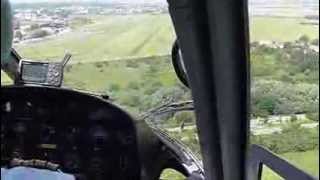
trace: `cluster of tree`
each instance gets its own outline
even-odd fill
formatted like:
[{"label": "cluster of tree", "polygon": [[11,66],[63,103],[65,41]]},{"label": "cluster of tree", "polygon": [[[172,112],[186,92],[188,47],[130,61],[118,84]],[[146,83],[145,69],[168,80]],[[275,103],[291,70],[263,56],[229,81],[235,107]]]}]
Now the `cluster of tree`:
[{"label": "cluster of tree", "polygon": [[75,29],[82,26],[94,23],[92,19],[88,17],[82,16],[76,16],[78,17],[74,17],[70,22],[70,27]]},{"label": "cluster of tree", "polygon": [[29,34],[27,38],[30,39],[38,38],[42,38],[53,34],[53,32],[49,30],[45,29],[37,29],[33,31]]},{"label": "cluster of tree", "polygon": [[287,83],[282,81],[264,80],[258,80],[253,83],[251,97],[252,95],[252,115],[256,117],[266,117],[270,115],[295,114],[317,113],[319,106],[319,86],[316,84],[301,83],[297,84]]},{"label": "cluster of tree", "polygon": [[111,92],[111,96],[116,99],[116,103],[118,103],[122,106],[126,107],[133,111],[137,115],[147,111],[153,108],[169,102],[173,102],[185,100],[190,98],[190,94],[187,89],[185,89],[182,85],[178,86],[168,87],[164,86],[160,81],[153,81],[155,82],[146,83],[132,82],[128,84],[127,88],[123,89],[117,84],[111,84],[108,89],[109,95]]},{"label": "cluster of tree", "polygon": [[[319,53],[310,48],[311,45],[319,45],[318,40],[310,40],[306,36],[302,36],[298,41],[285,43],[282,47],[274,47],[263,45],[257,45],[252,50],[251,55],[252,68],[251,103],[252,115],[255,117],[266,117],[272,115],[283,115],[306,114],[307,118],[319,122]],[[137,68],[141,67],[141,63],[150,67],[144,73],[144,77],[142,81],[129,83],[126,88],[122,89],[117,85],[114,84],[109,86],[108,91],[114,93],[112,96],[115,97],[119,104],[129,108],[132,112],[141,113],[153,108],[169,102],[188,100],[191,99],[190,90],[185,87],[178,81],[172,86],[167,86],[158,80],[164,66],[171,66],[170,61],[165,57],[162,62],[148,60],[138,63],[135,61],[127,61],[126,67],[133,68]],[[303,151],[311,150],[319,148],[319,128],[311,129],[301,128],[300,124],[293,122],[289,126],[284,128],[281,133],[276,133],[268,135],[251,136],[252,143],[261,145],[276,153],[281,153]],[[184,129],[181,127],[189,123],[194,125],[195,117],[193,112],[181,112],[177,113],[170,113],[154,119],[158,123],[169,129],[175,127],[181,128],[179,132],[168,132],[174,137],[185,143],[195,154],[200,155],[199,141],[197,136],[196,129]]]},{"label": "cluster of tree", "polygon": [[[309,129],[303,128],[298,124],[292,124],[283,129],[281,133],[277,133],[266,135],[251,135],[250,140],[251,144],[256,144],[264,147],[275,153],[281,154],[289,152],[302,152],[317,149],[319,149],[319,127],[315,129]],[[171,136],[181,141],[187,145],[200,159],[201,157],[200,147],[199,140],[197,134],[196,129],[191,130],[185,130],[179,133],[175,132],[168,132]]]},{"label": "cluster of tree", "polygon": [[294,42],[288,42],[283,44],[283,47],[275,47],[263,45],[257,45],[253,48],[251,53],[252,75],[253,79],[262,79],[260,78],[282,81],[289,83],[312,83],[316,84],[319,83],[319,53],[313,49],[308,45],[304,46],[300,44],[308,40],[299,40],[300,43]]},{"label": "cluster of tree", "polygon": [[186,130],[180,133],[176,133],[168,132],[170,135],[170,136],[174,137],[174,138],[179,140],[185,144],[186,144],[189,149],[199,158],[201,158],[201,153],[199,139],[197,133],[195,129],[191,130]]},{"label": "cluster of tree", "polygon": [[304,35],[300,36],[300,38],[296,41],[294,42],[300,43],[298,42],[303,43],[308,46],[308,45],[312,45],[319,46],[319,40],[318,38],[314,39],[312,39],[306,35]]},{"label": "cluster of tree", "polygon": [[[319,53],[311,49],[310,46],[315,40],[311,41],[307,36],[303,36],[295,42],[288,42],[279,47],[275,47],[256,44],[252,50],[251,55],[252,82],[251,87],[252,104],[251,108],[253,117],[266,117],[272,115],[282,115],[307,114],[309,119],[317,121],[319,120],[318,110],[319,106]],[[107,92],[118,103],[123,106],[128,107],[136,113],[142,113],[150,109],[172,101],[179,101],[191,99],[190,90],[185,87],[177,80],[174,84],[169,85],[164,85],[160,78],[165,73],[163,69],[171,69],[170,55],[163,57],[145,58],[125,61],[125,68],[138,68],[145,72],[141,80],[128,83],[127,87],[121,87],[117,84],[108,85]],[[114,62],[109,62],[109,66],[105,66],[101,63],[96,64],[97,69],[108,68],[112,68]],[[174,76],[173,70],[170,75]],[[140,67],[149,67],[144,69]]]},{"label": "cluster of tree", "polygon": [[253,116],[265,117],[271,115],[308,113],[311,120],[320,120],[317,117],[319,105],[319,52],[311,48],[312,45],[319,45],[319,39],[311,40],[306,36],[301,36],[297,41],[284,43],[282,46],[276,47],[256,44],[252,50],[251,54],[252,70],[252,112]]},{"label": "cluster of tree", "polygon": [[315,129],[309,129],[303,128],[298,124],[291,124],[291,125],[283,129],[284,130],[280,133],[276,133],[268,135],[255,135],[257,136],[252,135],[251,138],[251,143],[260,145],[276,153],[297,152],[301,152],[310,150],[319,149],[319,127]]}]

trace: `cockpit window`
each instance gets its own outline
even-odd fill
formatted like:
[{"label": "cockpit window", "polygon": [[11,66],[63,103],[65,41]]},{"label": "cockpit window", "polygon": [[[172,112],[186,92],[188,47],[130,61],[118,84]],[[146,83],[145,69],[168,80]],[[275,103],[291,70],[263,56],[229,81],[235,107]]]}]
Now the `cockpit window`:
[{"label": "cockpit window", "polygon": [[[171,62],[171,51],[176,38],[173,26],[168,11],[167,2],[163,0],[144,1],[140,0],[98,1],[74,1],[70,2],[54,1],[38,1],[34,0],[26,1],[12,0],[14,12],[14,47],[23,58],[40,61],[55,61],[60,62],[66,52],[72,54],[72,58],[65,68],[63,87],[89,91],[101,94],[108,95],[113,102],[128,110],[130,114],[140,119],[152,109],[166,105],[183,102],[191,100],[190,90],[183,85],[177,78]],[[181,112],[174,110],[160,115],[151,113],[146,120],[153,126],[162,130],[185,144],[200,157],[198,140],[195,128],[194,111]],[[165,171],[162,176],[172,180],[180,177],[170,171]]]},{"label": "cockpit window", "polygon": [[1,72],[1,85],[9,85],[13,83],[13,81],[9,78],[7,74],[2,71]]},{"label": "cockpit window", "polygon": [[18,3],[14,0],[12,0],[14,11],[14,46],[23,58],[41,61],[61,61],[66,51],[73,55],[71,62],[66,68],[64,86],[92,91],[107,93],[111,93],[112,87],[117,86],[121,89],[126,89],[130,85],[144,83],[141,81],[150,68],[154,77],[158,73],[163,74],[168,78],[162,78],[156,83],[167,84],[173,84],[175,80],[169,76],[168,64],[164,63],[163,68],[157,65],[153,66],[149,62],[160,62],[165,61],[170,53],[175,36],[169,15],[167,11],[167,5],[165,1],[153,1],[146,3],[139,1],[110,1],[106,2],[94,1],[72,1],[72,3],[65,3],[54,1],[45,1],[50,3]]},{"label": "cockpit window", "polygon": [[[315,0],[296,0],[292,1],[282,0],[273,0],[269,1],[261,0],[250,0],[251,56],[251,72],[252,82],[251,95],[252,99],[251,104],[251,142],[265,147],[284,158],[298,167],[319,178],[319,77],[319,1]],[[263,179],[281,179],[266,167],[263,173]]]}]

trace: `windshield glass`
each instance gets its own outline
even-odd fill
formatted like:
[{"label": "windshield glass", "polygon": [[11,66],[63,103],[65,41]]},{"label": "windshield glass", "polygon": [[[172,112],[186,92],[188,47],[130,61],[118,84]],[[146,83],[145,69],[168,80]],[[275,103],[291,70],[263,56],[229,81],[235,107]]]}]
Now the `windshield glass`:
[{"label": "windshield glass", "polygon": [[[70,52],[73,56],[66,70],[64,82],[64,86],[101,92],[105,92],[116,87],[125,88],[131,83],[139,83],[148,69],[150,62],[157,62],[167,58],[170,53],[175,36],[167,11],[167,5],[165,1],[152,1],[148,3],[141,1],[106,1],[89,1],[84,2],[79,0],[71,3],[65,3],[57,1],[49,1],[52,3],[14,3],[14,25],[15,33],[14,46],[23,58],[38,60],[60,61],[66,52]],[[166,84],[172,83],[172,79],[164,79],[159,82]],[[166,73],[167,68],[162,68],[159,73]]]},{"label": "windshield glass", "polygon": [[[296,166],[318,178],[319,176],[319,0],[250,0],[250,4],[251,52],[251,108],[252,112],[251,117],[251,143],[258,144],[270,150]],[[262,174],[263,180],[276,180],[283,179],[265,166]]]}]

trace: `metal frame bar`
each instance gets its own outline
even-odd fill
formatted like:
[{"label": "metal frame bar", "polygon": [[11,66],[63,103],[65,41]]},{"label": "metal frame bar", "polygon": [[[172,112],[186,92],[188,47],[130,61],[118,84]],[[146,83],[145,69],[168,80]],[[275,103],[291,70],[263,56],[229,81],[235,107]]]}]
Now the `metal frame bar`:
[{"label": "metal frame bar", "polygon": [[276,173],[285,179],[292,180],[316,180],[316,179],[305,172],[294,166],[290,164],[290,163],[274,154],[266,149],[260,146],[256,145],[252,145],[250,152],[248,168],[248,180],[261,180],[261,176],[263,171],[263,165],[265,165],[271,169]]},{"label": "metal frame bar", "polygon": [[208,180],[242,180],[246,179],[246,164],[248,137],[249,93],[249,52],[247,2],[244,0],[237,1],[231,0],[205,0],[201,1],[191,0],[168,0],[170,12],[184,57],[196,110],[197,124],[206,178]]}]

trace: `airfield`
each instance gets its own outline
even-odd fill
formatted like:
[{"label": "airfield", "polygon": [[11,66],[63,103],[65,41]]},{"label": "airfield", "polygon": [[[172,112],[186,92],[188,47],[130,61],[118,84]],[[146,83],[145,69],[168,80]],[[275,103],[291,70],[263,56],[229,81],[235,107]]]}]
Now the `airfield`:
[{"label": "airfield", "polygon": [[[56,36],[52,36],[36,42],[16,44],[15,47],[24,58],[38,60],[60,61],[66,51],[73,54],[69,70],[66,74],[66,78],[65,85],[78,88],[83,88],[95,91],[104,91],[106,87],[112,84],[117,83],[124,87],[131,81],[137,81],[144,75],[140,73],[148,66],[143,63],[139,63],[139,59],[158,59],[156,57],[166,56],[170,55],[172,45],[175,39],[175,33],[170,18],[168,14],[142,14],[144,15],[112,16],[96,16],[90,17],[93,23],[85,24],[75,24],[72,31]],[[251,17],[250,22],[250,38],[251,42],[260,41],[274,41],[279,42],[294,41],[300,36],[304,34],[308,35],[311,39],[318,38],[319,29],[312,25],[304,25],[302,18]],[[126,60],[133,60],[138,60],[139,68],[131,69],[126,66]],[[161,69],[165,77],[174,76],[169,63],[167,66]],[[164,78],[161,83],[168,84],[172,84],[173,78]],[[110,65],[108,66],[100,67],[101,62]],[[9,81],[5,77],[1,82],[4,83]]]},{"label": "airfield", "polygon": [[[76,23],[72,24],[72,31],[55,36],[51,36],[47,38],[34,42],[16,44],[15,47],[24,58],[42,61],[60,61],[63,57],[66,51],[70,52],[73,56],[71,61],[66,69],[64,86],[72,88],[83,89],[108,94],[112,96],[113,91],[120,91],[114,96],[119,97],[127,96],[131,92],[144,93],[144,88],[151,86],[148,82],[152,78],[152,83],[161,85],[158,86],[170,87],[179,83],[177,79],[171,64],[170,54],[173,43],[175,39],[175,33],[170,18],[168,14],[141,14],[139,15],[130,15],[90,16],[91,22],[86,24],[82,24]],[[292,42],[302,35],[306,35],[311,39],[319,38],[319,26],[304,24],[305,19],[297,17],[289,17],[285,18],[260,16],[258,17],[250,17],[250,38],[251,42]],[[319,161],[318,150],[313,151],[286,153],[281,155],[315,175],[319,176],[318,167],[313,164]],[[1,84],[7,84],[12,82],[1,71]],[[276,179],[275,175],[268,171],[267,172],[264,179],[271,180]],[[167,178],[171,179],[174,175],[167,173]],[[136,91],[126,92],[129,88],[137,90]],[[179,179],[179,176],[173,179]]]}]

